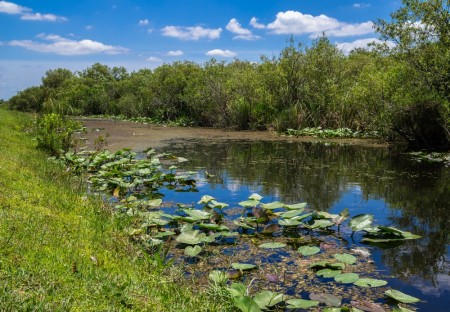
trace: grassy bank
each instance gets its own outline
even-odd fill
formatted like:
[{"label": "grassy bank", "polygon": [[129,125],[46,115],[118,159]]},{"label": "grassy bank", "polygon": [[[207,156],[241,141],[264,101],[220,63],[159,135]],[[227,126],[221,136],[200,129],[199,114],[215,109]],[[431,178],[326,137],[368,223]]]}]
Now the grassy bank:
[{"label": "grassy bank", "polygon": [[159,267],[152,257],[143,253],[129,241],[126,231],[129,220],[111,214],[103,202],[86,195],[84,184],[63,171],[56,165],[46,161],[47,155],[35,149],[36,143],[23,129],[31,121],[27,115],[0,109],[0,218],[0,311],[46,310],[52,311],[63,310],[86,311],[124,310],[175,311],[219,311],[225,308],[216,300],[210,300],[206,294],[189,287],[175,267],[169,268]]}]

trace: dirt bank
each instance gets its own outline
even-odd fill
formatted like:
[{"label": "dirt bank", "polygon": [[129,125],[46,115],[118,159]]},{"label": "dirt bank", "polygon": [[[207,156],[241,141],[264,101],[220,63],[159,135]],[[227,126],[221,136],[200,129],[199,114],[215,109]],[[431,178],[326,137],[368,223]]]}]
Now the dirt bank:
[{"label": "dirt bank", "polygon": [[280,135],[272,131],[232,131],[220,129],[208,128],[180,127],[173,127],[157,125],[136,123],[124,121],[115,121],[107,119],[78,119],[86,126],[88,133],[83,136],[87,138],[87,144],[90,149],[94,148],[95,142],[100,135],[107,139],[107,149],[115,151],[125,148],[130,148],[136,151],[142,151],[150,147],[156,148],[161,147],[167,144],[172,140],[195,139],[204,139],[213,141],[234,140],[262,140],[266,141],[329,142],[353,144],[371,146],[385,146],[387,144],[378,140],[356,139],[324,139],[308,137],[292,137]]}]

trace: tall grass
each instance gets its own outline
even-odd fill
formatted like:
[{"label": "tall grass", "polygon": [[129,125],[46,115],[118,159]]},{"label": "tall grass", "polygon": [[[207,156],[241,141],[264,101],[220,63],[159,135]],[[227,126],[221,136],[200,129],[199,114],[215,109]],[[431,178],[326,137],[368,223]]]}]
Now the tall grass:
[{"label": "tall grass", "polygon": [[183,280],[181,268],[158,266],[153,257],[144,253],[129,241],[126,231],[129,219],[112,214],[102,200],[87,195],[80,180],[71,176],[56,165],[47,161],[47,155],[35,148],[36,142],[24,131],[24,125],[30,124],[30,117],[24,114],[0,109],[0,197],[0,311],[118,311],[122,310],[173,311],[217,311],[224,310],[222,305]]}]

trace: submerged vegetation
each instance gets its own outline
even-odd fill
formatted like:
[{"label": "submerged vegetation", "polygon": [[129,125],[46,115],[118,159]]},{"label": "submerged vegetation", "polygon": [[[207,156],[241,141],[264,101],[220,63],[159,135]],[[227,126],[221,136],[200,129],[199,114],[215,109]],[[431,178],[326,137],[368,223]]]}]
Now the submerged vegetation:
[{"label": "submerged vegetation", "polygon": [[317,39],[309,46],[297,45],[293,38],[277,57],[262,57],[259,63],[237,60],[228,63],[211,60],[201,65],[188,61],[165,64],[153,70],[145,69],[130,73],[123,67],[110,67],[97,63],[82,71],[74,73],[62,68],[48,71],[42,79],[42,84],[22,91],[7,101],[6,105],[13,109],[46,113],[51,112],[73,115],[123,115],[129,118],[148,118],[153,121],[172,122],[182,125],[229,127],[240,129],[261,129],[274,128],[279,131],[309,128],[337,129],[348,128],[354,133],[375,133],[389,139],[402,138],[412,145],[424,148],[448,148],[450,144],[450,82],[449,69],[450,34],[448,1],[437,0],[427,1],[403,1],[404,7],[393,13],[391,21],[376,21],[376,31],[390,44],[373,47],[369,50],[356,49],[346,56],[324,36]]}]

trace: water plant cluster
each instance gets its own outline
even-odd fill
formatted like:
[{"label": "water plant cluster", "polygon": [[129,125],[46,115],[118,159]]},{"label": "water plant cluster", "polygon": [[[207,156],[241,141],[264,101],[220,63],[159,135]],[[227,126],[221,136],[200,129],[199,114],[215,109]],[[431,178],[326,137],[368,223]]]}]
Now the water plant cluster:
[{"label": "water plant cluster", "polygon": [[[278,201],[263,203],[261,195],[253,194],[246,200],[238,203],[239,207],[234,208],[207,195],[203,196],[196,205],[163,203],[162,195],[159,191],[162,187],[181,192],[196,191],[195,180],[190,177],[193,172],[177,173],[174,163],[188,161],[183,158],[165,154],[158,154],[149,148],[144,159],[136,159],[137,154],[125,149],[112,154],[106,151],[79,154],[67,153],[60,159],[75,173],[88,172],[91,191],[108,195],[116,211],[133,219],[129,234],[131,239],[136,242],[164,268],[173,264],[190,266],[198,274],[209,277],[213,287],[221,287],[232,299],[236,307],[243,311],[258,311],[262,310],[312,308],[318,306],[326,306],[327,311],[356,311],[375,305],[380,312],[384,307],[373,301],[386,297],[403,304],[417,302],[418,299],[386,287],[387,281],[373,276],[366,268],[369,263],[370,252],[363,248],[340,248],[334,240],[353,240],[353,232],[363,231],[362,243],[380,245],[395,244],[420,237],[397,228],[373,225],[373,215],[365,214],[350,217],[347,208],[338,214],[308,210],[307,203],[287,204]],[[295,261],[310,281],[317,283],[331,283],[336,288],[344,287],[338,292],[326,288],[305,288],[306,293],[299,297],[297,292],[286,294],[286,276],[282,283],[276,274],[265,274],[265,282],[259,282],[258,271],[264,271],[264,257],[272,257],[281,252],[289,254],[280,266],[293,266],[287,261]],[[354,295],[347,297],[346,292],[366,293],[368,289],[374,289],[367,300],[356,300]],[[221,260],[214,265],[213,258],[227,250],[233,250],[234,256],[220,255]],[[398,305],[399,311],[408,311],[408,307]],[[254,259],[245,257],[246,253],[255,255]],[[303,278],[294,274],[291,280]]]},{"label": "water plant cluster", "polygon": [[322,129],[322,127],[316,127],[308,128],[309,127],[297,130],[293,129],[287,129],[285,133],[288,135],[299,137],[297,136],[309,136],[323,138],[380,138],[383,136],[377,131],[364,131],[366,132],[359,131],[353,131],[348,128],[326,129]]}]

